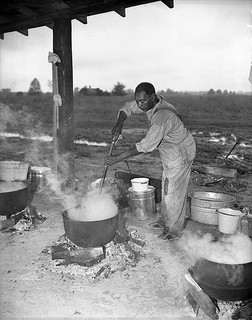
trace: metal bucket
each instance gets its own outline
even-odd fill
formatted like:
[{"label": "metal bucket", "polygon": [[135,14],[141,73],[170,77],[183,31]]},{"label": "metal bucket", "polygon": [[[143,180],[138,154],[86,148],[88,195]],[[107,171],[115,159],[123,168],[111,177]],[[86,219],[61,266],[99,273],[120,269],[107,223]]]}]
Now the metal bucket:
[{"label": "metal bucket", "polygon": [[30,176],[31,182],[35,187],[37,189],[41,189],[47,185],[46,176],[48,174],[52,171],[51,170],[49,167],[42,167],[32,166],[30,169]]},{"label": "metal bucket", "polygon": [[230,208],[220,208],[216,210],[216,212],[218,215],[218,228],[220,232],[227,234],[234,234],[237,232],[240,220],[241,215],[242,217],[242,212],[238,210],[234,210]]},{"label": "metal bucket", "polygon": [[188,194],[190,201],[190,216],[192,220],[202,223],[213,225],[218,225],[218,215],[216,211],[218,208],[232,207],[237,198],[226,194],[210,192],[194,192]]},{"label": "metal bucket", "polygon": [[130,206],[132,213],[132,215],[135,219],[140,220],[147,220],[151,218],[156,214],[155,193],[155,189],[153,186],[149,186],[147,191],[138,192],[134,191],[132,187],[128,189],[129,192]]}]

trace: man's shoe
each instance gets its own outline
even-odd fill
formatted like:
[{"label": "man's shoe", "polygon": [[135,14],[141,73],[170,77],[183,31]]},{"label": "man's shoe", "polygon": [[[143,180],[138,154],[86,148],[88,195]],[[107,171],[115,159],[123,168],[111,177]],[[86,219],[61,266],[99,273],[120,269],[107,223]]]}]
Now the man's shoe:
[{"label": "man's shoe", "polygon": [[161,219],[158,220],[158,221],[150,223],[149,225],[155,229],[164,229],[165,227],[164,221]]},{"label": "man's shoe", "polygon": [[179,235],[175,233],[169,232],[171,231],[164,230],[158,237],[164,240],[175,240],[179,238]]}]

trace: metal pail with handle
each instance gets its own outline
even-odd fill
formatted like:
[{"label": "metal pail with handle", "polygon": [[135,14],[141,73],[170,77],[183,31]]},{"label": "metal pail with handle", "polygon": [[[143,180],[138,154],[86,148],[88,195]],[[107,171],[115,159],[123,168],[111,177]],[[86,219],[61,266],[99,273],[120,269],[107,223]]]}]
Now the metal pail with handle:
[{"label": "metal pail with handle", "polygon": [[154,217],[156,213],[155,192],[155,187],[151,186],[149,186],[147,191],[136,192],[132,187],[128,189],[129,193],[129,200],[131,212],[132,217],[138,220],[146,220],[150,219]]}]

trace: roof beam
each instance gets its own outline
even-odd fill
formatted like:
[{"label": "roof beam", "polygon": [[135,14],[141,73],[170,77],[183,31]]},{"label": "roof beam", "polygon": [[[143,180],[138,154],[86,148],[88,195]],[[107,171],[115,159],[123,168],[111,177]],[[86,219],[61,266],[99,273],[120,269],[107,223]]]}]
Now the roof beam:
[{"label": "roof beam", "polygon": [[28,36],[28,29],[23,29],[25,30],[17,30],[18,32],[26,36]]},{"label": "roof beam", "polygon": [[21,6],[21,4],[18,9],[24,16],[29,17],[34,17],[32,16],[37,15],[37,13],[33,10],[25,6]]},{"label": "roof beam", "polygon": [[1,15],[0,16],[0,22],[3,23],[8,23],[9,21],[9,20]]},{"label": "roof beam", "polygon": [[122,9],[118,9],[114,10],[116,13],[123,17],[126,17],[126,12],[125,8],[120,8]]},{"label": "roof beam", "polygon": [[163,3],[170,8],[174,8],[174,1],[172,0],[162,0]]},{"label": "roof beam", "polygon": [[87,24],[88,23],[87,18],[88,17],[85,16],[81,17],[76,17],[77,20],[84,24]]},{"label": "roof beam", "polygon": [[48,24],[50,23],[46,24],[47,27],[51,29],[53,29],[53,23]]},{"label": "roof beam", "polygon": [[[58,18],[75,19],[86,17],[103,13],[114,11],[124,17],[125,13],[122,8],[122,4],[118,5],[118,0],[98,0],[85,2],[87,1],[80,2],[81,4],[71,8],[66,8],[49,12],[44,14],[38,13],[31,17],[25,17],[19,18],[11,22],[7,22],[0,25],[0,33],[12,32],[13,31],[39,27],[52,24],[54,20]],[[123,2],[123,6],[126,8],[133,7],[138,5],[151,3],[156,1],[150,0],[128,0]],[[166,5],[171,8],[173,7],[173,0],[163,0],[162,2]],[[52,0],[46,0],[45,3],[49,2]],[[28,14],[27,10],[24,10],[25,13]],[[28,0],[31,1],[36,1],[34,0]],[[85,24],[85,18],[84,21]]]}]

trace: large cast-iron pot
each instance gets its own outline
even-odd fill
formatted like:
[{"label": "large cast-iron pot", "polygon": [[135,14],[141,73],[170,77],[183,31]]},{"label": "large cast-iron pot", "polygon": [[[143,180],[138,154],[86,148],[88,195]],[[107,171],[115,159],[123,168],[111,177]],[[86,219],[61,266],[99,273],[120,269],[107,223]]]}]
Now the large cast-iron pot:
[{"label": "large cast-iron pot", "polygon": [[23,210],[24,210],[27,205],[28,201],[28,185],[22,182],[8,181],[0,181],[0,215],[4,215],[8,218],[13,214],[17,213]]},{"label": "large cast-iron pot", "polygon": [[65,234],[72,242],[79,246],[84,248],[91,247],[98,247],[103,246],[112,240],[115,236],[117,230],[118,224],[118,214],[112,217],[107,219],[94,221],[79,221],[70,219],[67,211],[62,212],[64,226]]},{"label": "large cast-iron pot", "polygon": [[239,301],[248,299],[252,299],[252,262],[247,263],[243,264],[224,264],[211,261],[203,259],[199,261],[194,265],[190,271],[192,275],[195,280],[200,286],[204,292],[208,294],[209,296],[218,300],[231,301]]}]

